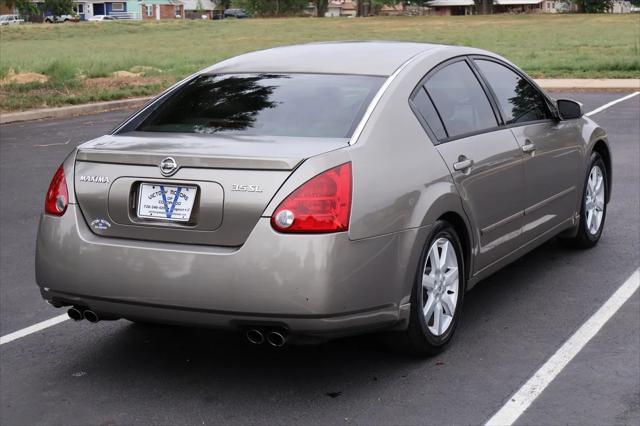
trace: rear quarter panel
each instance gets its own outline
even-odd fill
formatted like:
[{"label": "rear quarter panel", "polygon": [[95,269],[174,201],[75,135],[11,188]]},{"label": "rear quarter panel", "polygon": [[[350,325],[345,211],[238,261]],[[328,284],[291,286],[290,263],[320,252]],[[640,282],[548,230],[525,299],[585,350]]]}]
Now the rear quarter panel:
[{"label": "rear quarter panel", "polygon": [[449,171],[432,142],[409,106],[410,94],[424,75],[435,66],[453,56],[469,53],[469,49],[435,49],[410,60],[402,71],[391,84],[373,112],[358,140],[352,142],[351,152],[354,174],[354,196],[351,217],[350,236],[353,240],[431,225],[444,213],[454,212],[466,219],[458,193]]}]

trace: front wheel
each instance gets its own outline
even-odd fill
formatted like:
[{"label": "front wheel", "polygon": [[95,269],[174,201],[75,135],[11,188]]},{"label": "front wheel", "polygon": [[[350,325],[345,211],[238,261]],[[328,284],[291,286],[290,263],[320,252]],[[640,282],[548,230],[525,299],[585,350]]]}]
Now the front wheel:
[{"label": "front wheel", "polygon": [[418,272],[414,284],[411,299],[411,310],[409,328],[404,331],[402,336],[406,348],[411,353],[423,356],[433,355],[442,351],[451,339],[459,321],[466,281],[464,263],[460,241],[454,229],[447,221],[437,221],[430,239],[424,248]]},{"label": "front wheel", "polygon": [[590,248],[596,245],[601,237],[605,221],[607,204],[608,176],[607,178],[606,168],[601,156],[595,151],[591,156],[590,165],[587,172],[582,200],[580,218],[577,235],[570,242],[575,246],[579,248]]}]

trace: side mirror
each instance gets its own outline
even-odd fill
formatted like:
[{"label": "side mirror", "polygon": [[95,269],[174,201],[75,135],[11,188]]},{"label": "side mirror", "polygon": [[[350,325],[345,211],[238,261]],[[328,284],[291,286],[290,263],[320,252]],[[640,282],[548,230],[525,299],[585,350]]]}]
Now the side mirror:
[{"label": "side mirror", "polygon": [[579,118],[583,116],[582,104],[579,102],[567,99],[557,99],[557,107],[561,120],[566,120],[575,119]]}]

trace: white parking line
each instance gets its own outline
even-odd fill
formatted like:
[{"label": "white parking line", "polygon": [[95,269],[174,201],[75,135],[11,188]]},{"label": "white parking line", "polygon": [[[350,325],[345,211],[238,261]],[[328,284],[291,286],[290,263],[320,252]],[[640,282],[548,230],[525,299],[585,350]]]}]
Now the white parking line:
[{"label": "white parking line", "polygon": [[65,321],[69,319],[68,315],[65,313],[25,328],[9,334],[0,337],[0,345],[11,342],[12,341],[26,336],[39,331],[50,327]]},{"label": "white parking line", "polygon": [[585,114],[586,116],[590,116],[598,113],[616,104],[624,101],[634,97],[640,94],[640,92],[635,92],[633,93],[628,95],[608,103],[601,106]]},{"label": "white parking line", "polygon": [[486,426],[501,425],[512,425],[566,366],[634,293],[640,286],[640,269],[637,269],[603,305],[569,338],[507,402],[486,422]]}]

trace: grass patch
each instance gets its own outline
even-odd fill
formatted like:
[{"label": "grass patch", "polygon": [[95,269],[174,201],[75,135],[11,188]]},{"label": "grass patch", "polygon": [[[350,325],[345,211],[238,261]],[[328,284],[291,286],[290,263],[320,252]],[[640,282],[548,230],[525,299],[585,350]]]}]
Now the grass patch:
[{"label": "grass patch", "polygon": [[55,60],[43,69],[42,73],[46,75],[49,79],[49,83],[48,84],[54,87],[74,87],[78,84],[76,79],[78,72],[77,68],[66,62],[59,60]]},{"label": "grass patch", "polygon": [[[640,77],[640,23],[638,15],[564,15],[539,14],[535,15],[509,15],[433,17],[381,17],[361,19],[318,19],[304,18],[201,21],[128,22],[6,26],[0,29],[0,76],[11,68],[17,72],[40,72],[51,78],[44,88],[24,91],[10,85],[0,86],[0,110],[25,109],[79,102],[136,96],[152,93],[199,69],[240,53],[276,46],[317,41],[368,39],[407,40],[473,46],[497,52],[514,62],[535,77],[621,78]],[[134,82],[122,81],[119,87],[91,87],[88,95],[84,79],[109,78],[114,71],[134,71],[144,69],[144,78]]]}]

